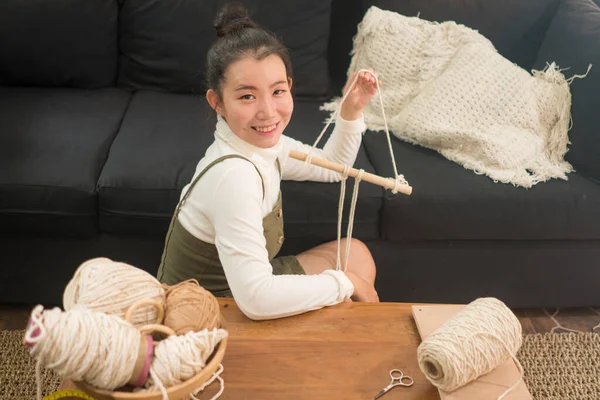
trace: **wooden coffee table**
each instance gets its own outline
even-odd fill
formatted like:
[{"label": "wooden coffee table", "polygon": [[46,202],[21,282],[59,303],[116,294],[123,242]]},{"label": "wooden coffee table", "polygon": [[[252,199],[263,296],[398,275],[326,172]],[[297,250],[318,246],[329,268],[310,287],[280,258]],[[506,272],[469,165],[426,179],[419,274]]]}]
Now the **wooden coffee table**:
[{"label": "wooden coffee table", "polygon": [[[396,387],[383,396],[381,400],[406,399],[440,399],[438,392],[426,379],[417,365],[417,348],[421,340],[411,313],[411,305],[399,303],[344,303],[296,316],[276,320],[262,321],[252,321],[243,315],[232,299],[219,299],[221,310],[226,320],[230,337],[227,350],[223,360],[225,389],[221,399],[261,399],[274,398],[297,399],[371,399],[390,382],[389,371],[395,367],[414,379],[414,385],[410,387]],[[201,394],[201,398],[208,398],[215,393],[219,383],[215,382]]]},{"label": "wooden coffee table", "polygon": [[[389,371],[395,367],[414,379],[414,385],[410,387],[395,387],[383,396],[380,400],[409,399],[421,400],[440,399],[437,389],[429,383],[419,369],[417,362],[417,348],[421,340],[411,313],[411,304],[395,303],[344,303],[299,315],[275,320],[253,321],[244,316],[232,299],[219,299],[220,309],[226,320],[229,337],[228,346],[223,360],[225,389],[220,399],[309,399],[313,400],[326,399],[371,399],[384,387],[390,383]],[[201,399],[210,399],[219,389],[217,380],[197,396]],[[72,383],[65,381],[60,388],[73,388]]]}]

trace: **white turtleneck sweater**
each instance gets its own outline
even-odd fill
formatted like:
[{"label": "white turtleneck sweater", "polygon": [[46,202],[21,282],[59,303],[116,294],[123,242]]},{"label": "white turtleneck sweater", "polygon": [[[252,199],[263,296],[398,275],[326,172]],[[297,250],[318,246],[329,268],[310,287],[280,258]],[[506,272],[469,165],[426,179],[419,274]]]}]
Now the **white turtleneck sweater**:
[{"label": "white turtleneck sweater", "polygon": [[[198,164],[194,177],[216,158],[231,154],[238,154],[250,160],[258,169],[264,181],[264,199],[261,179],[255,167],[248,161],[238,158],[227,159],[211,167],[198,182],[180,210],[179,220],[183,227],[194,236],[207,243],[215,244],[229,285],[236,303],[244,314],[253,319],[269,319],[293,315],[339,303],[349,298],[355,289],[343,271],[327,270],[318,275],[274,275],[268,257],[262,222],[263,218],[272,211],[277,201],[280,188],[280,178],[276,165],[276,157],[281,163],[282,179],[301,181],[336,182],[342,179],[337,172],[307,164],[287,157],[290,150],[306,152],[312,147],[284,135],[276,146],[266,149],[255,147],[236,136],[223,119],[219,116],[215,133],[215,140]],[[338,116],[333,132],[323,149],[315,149],[312,155],[346,165],[353,166],[361,141],[361,135],[366,128],[363,118],[353,121],[347,121]],[[181,197],[188,191],[189,184],[184,187]]]}]

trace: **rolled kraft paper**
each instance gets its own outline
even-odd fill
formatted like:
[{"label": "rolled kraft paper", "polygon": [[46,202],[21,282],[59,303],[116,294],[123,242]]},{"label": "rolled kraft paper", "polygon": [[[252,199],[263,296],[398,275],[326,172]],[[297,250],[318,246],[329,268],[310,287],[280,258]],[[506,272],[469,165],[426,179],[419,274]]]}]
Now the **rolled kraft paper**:
[{"label": "rolled kraft paper", "polygon": [[498,299],[492,298],[480,298],[469,304],[425,339],[419,347],[417,352],[419,367],[430,382],[435,386],[447,392],[451,392],[461,387],[483,375],[490,372],[507,361],[512,355],[516,355],[522,343],[522,330],[520,322],[508,307]]},{"label": "rolled kraft paper", "polygon": [[181,335],[191,331],[197,332],[206,329],[211,330],[220,326],[220,313],[218,301],[214,295],[199,285],[195,279],[191,279],[170,287],[166,285],[166,308],[164,322],[165,325],[173,329],[177,335]]},{"label": "rolled kraft paper", "polygon": [[136,363],[129,381],[128,384],[135,387],[142,387],[147,380],[151,364],[154,348],[154,344],[151,335],[141,335]]}]

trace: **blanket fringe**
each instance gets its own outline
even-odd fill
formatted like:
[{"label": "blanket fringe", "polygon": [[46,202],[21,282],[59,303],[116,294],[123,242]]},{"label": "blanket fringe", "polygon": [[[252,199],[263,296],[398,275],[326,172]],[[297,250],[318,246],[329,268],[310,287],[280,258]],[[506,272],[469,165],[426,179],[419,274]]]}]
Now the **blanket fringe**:
[{"label": "blanket fringe", "polygon": [[571,113],[572,97],[569,86],[576,79],[583,79],[588,75],[592,65],[589,65],[585,74],[581,75],[574,75],[567,79],[563,73],[567,68],[561,70],[555,62],[547,63],[543,70],[531,70],[534,78],[553,84],[553,95],[556,96],[556,108],[555,113],[557,120],[550,130],[548,136],[546,153],[551,163],[556,166],[554,173],[549,174],[556,177],[557,169],[561,169],[565,173],[573,172],[574,170],[570,164],[564,160],[565,155],[568,151],[569,138],[567,132],[572,129],[573,121]]}]

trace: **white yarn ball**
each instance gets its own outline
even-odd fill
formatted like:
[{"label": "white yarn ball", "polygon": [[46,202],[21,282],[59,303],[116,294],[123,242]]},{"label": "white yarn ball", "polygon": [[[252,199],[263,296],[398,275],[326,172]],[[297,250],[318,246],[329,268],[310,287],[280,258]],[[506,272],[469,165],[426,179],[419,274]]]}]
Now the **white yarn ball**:
[{"label": "white yarn ball", "polygon": [[[159,302],[164,308],[165,304],[165,292],[161,284],[155,277],[143,270],[125,263],[113,261],[107,258],[95,258],[85,262],[79,266],[74,275],[66,287],[63,296],[63,306],[66,311],[70,310],[77,305],[84,305],[90,309],[124,318],[129,307],[141,299],[153,299]],[[162,323],[158,319],[158,311],[152,305],[144,305],[135,310],[132,316],[132,322],[136,327],[152,323]]]},{"label": "white yarn ball", "polygon": [[117,317],[89,310],[84,307],[77,307],[65,313],[58,308],[44,310],[40,304],[32,312],[30,325],[25,336],[26,344],[31,345],[30,354],[38,360],[37,377],[39,394],[39,366],[51,369],[64,379],[83,381],[102,389],[111,390],[125,385],[131,377],[136,363],[141,334],[133,325]]},{"label": "white yarn ball", "polygon": [[522,344],[522,330],[520,322],[508,307],[498,299],[492,298],[480,298],[469,304],[423,341],[419,347],[417,355],[420,369],[434,386],[448,392],[454,391],[481,376],[492,371],[517,353]]},{"label": "white yarn ball", "polygon": [[207,361],[213,353],[216,346],[221,340],[228,336],[228,332],[224,329],[216,328],[212,330],[191,331],[183,335],[171,336],[157,344],[154,350],[155,355],[150,368],[150,377],[147,381],[145,386],[149,391],[160,390],[166,396],[165,388],[179,384],[191,378],[203,370]]}]

